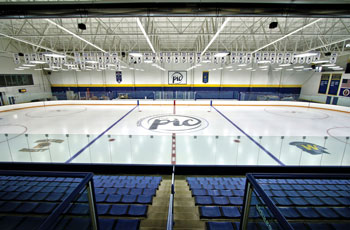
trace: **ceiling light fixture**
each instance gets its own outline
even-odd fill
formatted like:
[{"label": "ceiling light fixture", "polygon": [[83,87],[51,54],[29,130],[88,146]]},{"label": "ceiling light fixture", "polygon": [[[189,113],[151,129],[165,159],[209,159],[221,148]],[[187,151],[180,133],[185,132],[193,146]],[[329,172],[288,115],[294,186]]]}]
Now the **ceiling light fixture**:
[{"label": "ceiling light fixture", "polygon": [[206,51],[208,49],[218,36],[225,27],[226,25],[230,20],[230,18],[226,18],[226,20],[224,22],[213,37],[206,47],[202,52],[201,55],[203,55]]},{"label": "ceiling light fixture", "polygon": [[146,32],[143,27],[141,22],[139,18],[135,19],[137,20],[137,23],[139,27],[147,41],[147,42],[152,50],[154,54],[155,52],[156,54],[156,52]]}]

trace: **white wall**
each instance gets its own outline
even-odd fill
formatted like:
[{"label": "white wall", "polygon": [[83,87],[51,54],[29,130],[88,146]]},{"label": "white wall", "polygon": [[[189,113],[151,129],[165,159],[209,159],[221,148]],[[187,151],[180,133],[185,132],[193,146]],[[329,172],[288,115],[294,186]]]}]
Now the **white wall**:
[{"label": "white wall", "polygon": [[[106,85],[113,86],[138,86],[149,85],[155,86],[168,85],[168,74],[167,70],[185,70],[189,68],[190,64],[164,64],[162,67],[166,69],[167,71],[162,71],[148,64],[139,64],[131,67],[141,69],[145,71],[130,70],[129,68],[122,68],[123,79],[120,84],[117,83],[115,77],[115,71],[82,71],[78,72],[74,71],[58,72],[53,72],[50,76],[50,81],[53,86],[80,85],[102,86]],[[247,70],[235,71],[229,71],[232,69],[226,69],[227,65],[223,66],[223,70],[210,71],[209,76],[209,82],[206,84],[202,83],[202,71],[206,71],[214,68],[218,69],[222,65],[208,64],[203,64],[203,65],[193,70],[187,71],[187,86],[209,86],[232,85],[232,87],[244,86],[271,85],[279,86],[282,85],[290,85],[301,86],[306,79],[308,79],[313,72],[278,71],[276,72],[270,70],[266,71],[257,70],[255,73]]]},{"label": "white wall", "polygon": [[[5,101],[11,96],[14,96],[16,103],[28,102],[35,99],[50,98],[52,97],[51,86],[46,76],[40,71],[29,70],[17,71],[15,70],[16,66],[13,61],[12,57],[0,56],[0,74],[32,74],[33,78],[34,85],[20,86],[4,87],[0,87],[0,92],[4,92],[6,96]],[[28,91],[25,93],[19,93],[17,89],[25,89]]]}]

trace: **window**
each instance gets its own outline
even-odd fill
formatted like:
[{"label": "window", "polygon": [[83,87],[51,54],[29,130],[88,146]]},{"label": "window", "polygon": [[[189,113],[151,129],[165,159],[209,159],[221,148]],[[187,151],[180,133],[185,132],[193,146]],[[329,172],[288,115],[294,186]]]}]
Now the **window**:
[{"label": "window", "polygon": [[16,75],[10,74],[0,74],[0,87],[20,86],[30,85],[34,85],[33,78],[31,74]]}]

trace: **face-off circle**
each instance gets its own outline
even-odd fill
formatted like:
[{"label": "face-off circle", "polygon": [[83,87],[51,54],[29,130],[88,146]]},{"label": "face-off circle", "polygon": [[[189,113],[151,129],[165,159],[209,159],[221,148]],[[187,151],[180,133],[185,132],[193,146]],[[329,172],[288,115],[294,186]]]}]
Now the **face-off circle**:
[{"label": "face-off circle", "polygon": [[166,133],[178,133],[193,132],[198,131],[204,129],[208,126],[208,122],[205,119],[197,117],[184,115],[174,115],[155,115],[147,117],[140,119],[137,123],[138,126],[150,131]]}]

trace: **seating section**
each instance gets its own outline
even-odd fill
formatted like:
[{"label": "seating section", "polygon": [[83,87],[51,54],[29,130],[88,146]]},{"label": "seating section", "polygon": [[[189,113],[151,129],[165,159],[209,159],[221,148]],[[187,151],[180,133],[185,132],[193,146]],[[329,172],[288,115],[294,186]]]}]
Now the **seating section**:
[{"label": "seating section", "polygon": [[[0,176],[0,229],[34,229],[41,225],[45,219],[79,184],[83,180],[80,178],[62,177],[18,176]],[[97,213],[99,216],[100,229],[139,229],[140,222],[139,218],[147,216],[148,205],[152,204],[153,199],[162,179],[161,177],[139,176],[93,176],[94,184]],[[76,201],[65,210],[65,218],[58,223],[55,229],[91,229],[91,221],[89,217],[90,212],[87,193],[84,191],[77,197]],[[121,219],[126,216],[129,219]]]}]

